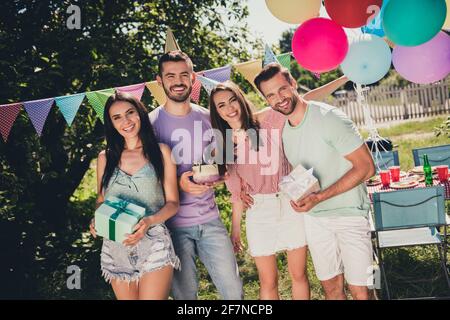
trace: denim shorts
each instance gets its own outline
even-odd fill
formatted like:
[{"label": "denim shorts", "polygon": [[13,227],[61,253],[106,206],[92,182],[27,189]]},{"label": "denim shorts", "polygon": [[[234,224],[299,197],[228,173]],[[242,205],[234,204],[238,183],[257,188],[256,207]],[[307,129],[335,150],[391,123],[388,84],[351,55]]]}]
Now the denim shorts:
[{"label": "denim shorts", "polygon": [[159,270],[169,265],[176,269],[180,269],[180,263],[178,258],[175,253],[169,231],[164,224],[159,224],[149,228],[145,236],[134,246],[127,246],[104,238],[101,255],[101,266],[102,274],[106,281],[110,283],[112,279],[128,282],[138,281],[145,273]]}]

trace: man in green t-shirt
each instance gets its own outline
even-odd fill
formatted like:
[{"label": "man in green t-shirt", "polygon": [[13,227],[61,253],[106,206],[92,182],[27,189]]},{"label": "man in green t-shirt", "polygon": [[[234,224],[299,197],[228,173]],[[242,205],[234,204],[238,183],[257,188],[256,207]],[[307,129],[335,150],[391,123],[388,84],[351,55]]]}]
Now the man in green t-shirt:
[{"label": "man in green t-shirt", "polygon": [[321,191],[291,204],[294,210],[305,215],[305,230],[308,244],[317,275],[322,284],[327,299],[345,299],[344,286],[344,275],[354,299],[369,299],[368,280],[372,278],[372,270],[373,256],[369,222],[368,221],[369,201],[364,181],[375,174],[375,169],[371,155],[368,149],[353,123],[345,114],[335,107],[322,103],[303,100],[297,91],[297,84],[287,69],[275,63],[266,66],[255,79],[256,85],[273,109],[287,116],[286,124],[283,130],[283,143],[286,156],[294,168],[300,164],[307,169],[313,168],[314,174],[321,184]]}]

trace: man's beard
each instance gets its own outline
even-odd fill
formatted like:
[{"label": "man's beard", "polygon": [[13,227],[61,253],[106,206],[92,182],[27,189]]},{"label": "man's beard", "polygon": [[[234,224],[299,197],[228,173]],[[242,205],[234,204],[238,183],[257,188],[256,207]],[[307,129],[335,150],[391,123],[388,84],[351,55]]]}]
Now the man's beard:
[{"label": "man's beard", "polygon": [[286,116],[288,116],[292,114],[293,113],[298,102],[298,99],[295,95],[290,98],[291,102],[290,107],[286,110],[279,109],[277,105],[276,106],[275,111],[279,112]]},{"label": "man's beard", "polygon": [[192,86],[188,87],[184,86],[182,86],[188,89],[186,93],[184,95],[180,96],[173,94],[172,95],[171,88],[176,87],[178,86],[172,86],[172,87],[168,89],[166,87],[163,82],[163,88],[166,95],[169,99],[176,102],[181,102],[179,103],[185,102],[190,99],[190,97],[192,90]]}]

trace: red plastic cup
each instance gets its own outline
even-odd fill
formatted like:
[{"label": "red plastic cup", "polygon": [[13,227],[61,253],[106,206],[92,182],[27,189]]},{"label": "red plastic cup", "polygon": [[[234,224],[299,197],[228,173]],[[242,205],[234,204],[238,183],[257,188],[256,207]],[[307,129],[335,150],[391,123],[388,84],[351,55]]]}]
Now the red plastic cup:
[{"label": "red plastic cup", "polygon": [[448,181],[449,176],[448,171],[448,166],[446,165],[441,165],[436,167],[438,173],[438,177],[440,182],[444,182]]},{"label": "red plastic cup", "polygon": [[391,166],[390,168],[389,166],[390,175],[391,173],[391,178],[393,182],[398,182],[400,179],[400,166]]},{"label": "red plastic cup", "polygon": [[386,170],[383,170],[379,172],[381,180],[383,187],[389,187],[390,183],[390,171]]}]

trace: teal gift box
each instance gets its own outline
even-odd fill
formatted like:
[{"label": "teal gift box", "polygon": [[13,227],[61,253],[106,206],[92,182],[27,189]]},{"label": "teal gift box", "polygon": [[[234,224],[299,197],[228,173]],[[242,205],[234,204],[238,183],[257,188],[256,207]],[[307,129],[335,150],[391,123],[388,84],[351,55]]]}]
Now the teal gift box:
[{"label": "teal gift box", "polygon": [[136,225],[145,215],[146,209],[130,202],[116,197],[111,196],[107,198],[99,208],[95,212],[95,227],[97,235],[108,239],[114,241],[121,243],[127,238],[126,234],[133,234],[133,229]]}]

